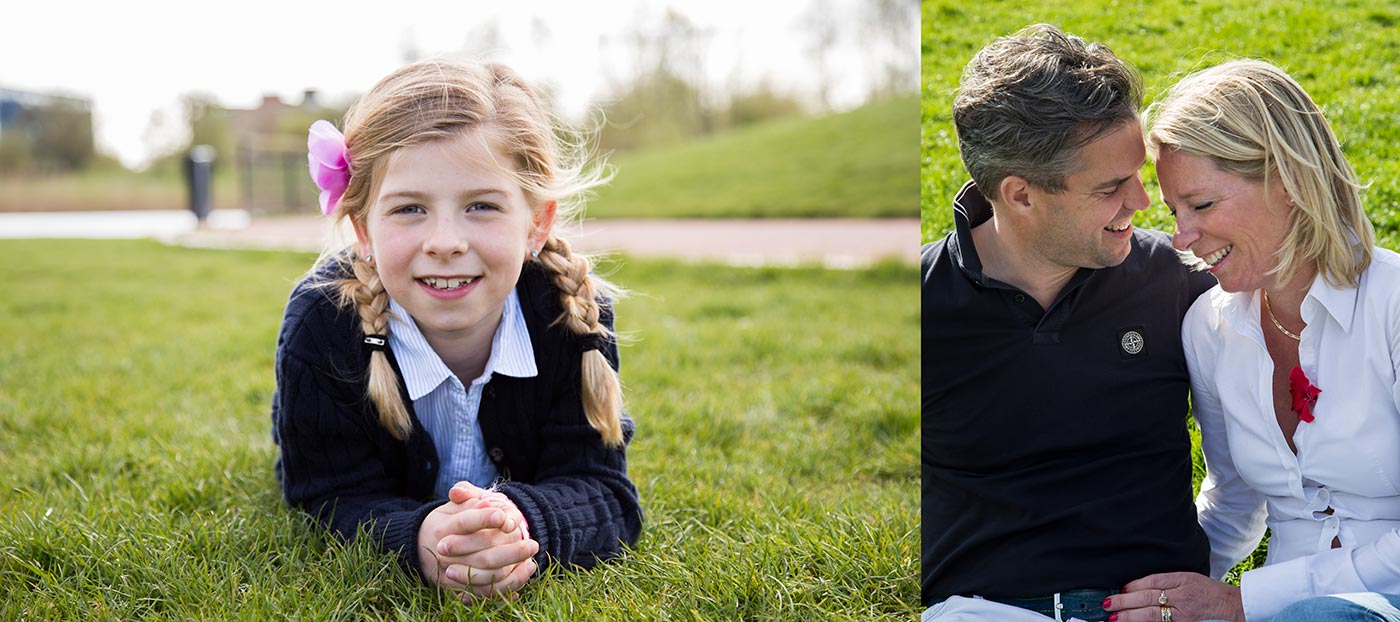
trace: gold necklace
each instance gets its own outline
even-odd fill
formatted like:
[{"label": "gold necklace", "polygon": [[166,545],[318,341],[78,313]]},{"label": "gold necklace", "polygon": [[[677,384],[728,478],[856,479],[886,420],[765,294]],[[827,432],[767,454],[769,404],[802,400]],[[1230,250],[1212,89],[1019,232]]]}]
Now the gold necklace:
[{"label": "gold necklace", "polygon": [[1264,307],[1275,327],[1284,334],[1296,341],[1301,341],[1301,336],[1290,331],[1283,327],[1272,312],[1268,299],[1267,291],[1263,291],[1263,299]]}]

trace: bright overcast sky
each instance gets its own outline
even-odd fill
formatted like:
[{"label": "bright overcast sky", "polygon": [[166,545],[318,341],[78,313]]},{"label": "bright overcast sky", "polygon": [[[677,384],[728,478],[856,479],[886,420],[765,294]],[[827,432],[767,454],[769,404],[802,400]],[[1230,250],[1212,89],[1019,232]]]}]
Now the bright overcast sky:
[{"label": "bright overcast sky", "polygon": [[[765,79],[784,91],[810,98],[819,80],[809,28],[802,26],[814,3],[831,13],[846,30],[827,56],[833,107],[846,109],[862,102],[874,77],[869,52],[874,46],[853,28],[860,0],[636,0],[499,2],[404,0],[344,0],[333,3],[259,0],[213,3],[146,0],[83,3],[61,0],[32,0],[6,5],[0,38],[0,88],[75,94],[93,100],[97,147],[132,165],[149,158],[150,143],[176,140],[169,136],[146,137],[154,111],[176,116],[180,94],[206,92],[227,107],[254,108],[265,94],[276,94],[289,103],[299,103],[305,89],[318,89],[324,101],[337,101],[361,93],[415,52],[420,56],[466,57],[466,50],[478,49],[485,25],[495,20],[502,40],[492,58],[510,64],[529,79],[551,84],[565,113],[576,117],[609,94],[610,86],[633,75],[631,46],[623,35],[641,22],[654,30],[668,8],[683,14],[707,35],[704,73],[711,84],[752,86]],[[908,0],[909,26],[897,45],[917,62],[918,2]]]}]

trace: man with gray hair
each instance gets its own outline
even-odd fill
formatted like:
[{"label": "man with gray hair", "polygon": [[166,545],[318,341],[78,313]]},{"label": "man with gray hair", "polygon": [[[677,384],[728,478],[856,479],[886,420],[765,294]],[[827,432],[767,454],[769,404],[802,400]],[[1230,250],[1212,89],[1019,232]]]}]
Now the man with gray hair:
[{"label": "man with gray hair", "polygon": [[1036,25],[995,41],[978,53],[965,69],[953,110],[963,162],[972,180],[954,198],[955,232],[923,248],[922,593],[925,621],[1108,620],[1103,603],[1128,582],[1153,573],[1208,569],[1208,545],[1192,505],[1190,442],[1186,424],[1189,382],[1180,336],[1181,319],[1196,297],[1215,283],[1207,273],[1191,273],[1179,262],[1166,233],[1135,229],[1132,217],[1150,204],[1139,173],[1146,159],[1138,113],[1142,92],[1138,73],[1104,45],[1087,43],[1049,25]]}]

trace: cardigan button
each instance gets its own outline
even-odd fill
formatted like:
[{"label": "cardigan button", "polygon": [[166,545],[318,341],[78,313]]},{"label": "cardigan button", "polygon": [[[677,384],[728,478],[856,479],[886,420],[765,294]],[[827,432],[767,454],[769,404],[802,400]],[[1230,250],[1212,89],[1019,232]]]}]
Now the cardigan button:
[{"label": "cardigan button", "polygon": [[496,462],[500,462],[504,457],[504,452],[501,448],[497,447],[493,447],[488,451],[488,455],[492,461]]}]

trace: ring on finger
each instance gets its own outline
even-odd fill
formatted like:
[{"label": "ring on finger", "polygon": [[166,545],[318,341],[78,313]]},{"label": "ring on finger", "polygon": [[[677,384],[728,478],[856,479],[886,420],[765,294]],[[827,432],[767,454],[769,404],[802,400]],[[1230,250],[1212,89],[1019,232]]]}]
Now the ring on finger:
[{"label": "ring on finger", "polygon": [[1160,608],[1161,614],[1161,618],[1162,622],[1172,622],[1173,617],[1171,609],[1169,606],[1162,605]]},{"label": "ring on finger", "polygon": [[1157,601],[1159,606],[1166,607],[1168,606],[1168,600],[1167,595],[1165,590],[1162,590]]}]

